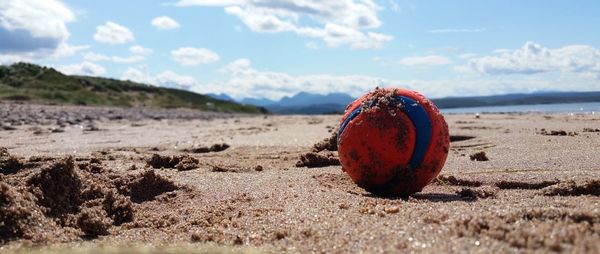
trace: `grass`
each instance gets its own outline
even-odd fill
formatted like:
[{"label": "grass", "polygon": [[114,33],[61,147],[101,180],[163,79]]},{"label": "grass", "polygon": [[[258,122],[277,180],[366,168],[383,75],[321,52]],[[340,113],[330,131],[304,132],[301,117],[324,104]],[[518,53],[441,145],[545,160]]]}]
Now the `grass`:
[{"label": "grass", "polygon": [[46,104],[63,104],[101,106],[134,107],[186,108],[222,112],[259,113],[266,113],[265,109],[249,105],[244,105],[232,102],[215,99],[208,96],[183,90],[158,87],[127,81],[105,78],[82,76],[72,76],[61,73],[54,69],[27,63],[16,63],[10,66],[0,66],[0,100],[23,101]]}]

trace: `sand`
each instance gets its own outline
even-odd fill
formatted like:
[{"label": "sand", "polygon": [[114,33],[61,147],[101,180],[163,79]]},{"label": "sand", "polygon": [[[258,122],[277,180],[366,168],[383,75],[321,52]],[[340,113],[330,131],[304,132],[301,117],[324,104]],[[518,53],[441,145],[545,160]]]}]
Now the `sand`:
[{"label": "sand", "polygon": [[0,111],[0,170],[0,250],[17,250],[26,246],[68,245],[117,246],[136,244],[195,246],[240,247],[269,252],[399,252],[545,252],[600,253],[600,247],[600,144],[600,115],[523,114],[445,115],[452,137],[449,157],[441,175],[421,192],[404,199],[384,198],[373,195],[354,184],[335,161],[337,154],[331,140],[341,116],[263,116],[233,115],[174,109],[168,110],[43,106],[1,103]]}]

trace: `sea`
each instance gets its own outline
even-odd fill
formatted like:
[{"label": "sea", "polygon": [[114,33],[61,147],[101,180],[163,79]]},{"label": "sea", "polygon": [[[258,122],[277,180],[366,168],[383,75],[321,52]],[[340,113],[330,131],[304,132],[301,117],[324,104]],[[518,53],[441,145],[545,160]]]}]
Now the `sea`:
[{"label": "sea", "polygon": [[548,104],[525,105],[503,106],[494,106],[461,108],[441,109],[441,112],[445,114],[479,113],[491,113],[514,112],[520,112],[553,113],[576,114],[600,114],[600,102],[588,102],[584,103],[570,103]]}]

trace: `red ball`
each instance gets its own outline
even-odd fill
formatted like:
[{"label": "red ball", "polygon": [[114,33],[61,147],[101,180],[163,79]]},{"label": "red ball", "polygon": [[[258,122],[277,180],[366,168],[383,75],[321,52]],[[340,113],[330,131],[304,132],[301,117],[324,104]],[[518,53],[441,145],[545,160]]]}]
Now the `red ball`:
[{"label": "red ball", "polygon": [[378,88],[373,91],[357,99],[348,106],[340,126],[338,136],[338,150],[342,169],[361,187],[377,195],[394,196],[400,196],[404,197],[420,191],[439,174],[446,160],[449,149],[449,137],[447,125],[442,115],[434,104],[418,92],[399,88],[390,88],[382,89]]}]

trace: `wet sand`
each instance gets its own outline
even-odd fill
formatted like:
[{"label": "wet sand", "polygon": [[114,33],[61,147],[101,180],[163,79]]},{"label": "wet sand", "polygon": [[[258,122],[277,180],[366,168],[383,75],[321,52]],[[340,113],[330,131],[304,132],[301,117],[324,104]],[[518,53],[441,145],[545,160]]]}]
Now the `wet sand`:
[{"label": "wet sand", "polygon": [[522,251],[600,253],[600,129],[600,115],[520,114],[446,115],[452,138],[450,153],[441,175],[421,192],[404,199],[380,198],[356,186],[334,162],[336,151],[318,152],[329,162],[309,167],[297,161],[313,149],[313,145],[329,138],[338,124],[340,116],[257,116],[220,114],[183,110],[151,110],[19,105],[1,103],[0,135],[0,169],[0,218],[4,224],[0,232],[0,250],[32,245],[61,244],[95,246],[141,244],[244,246],[256,247],[262,251],[315,252],[491,252],[510,253]]}]

